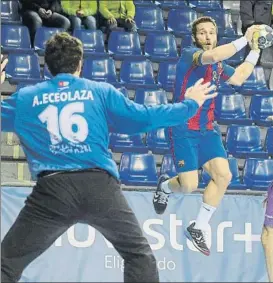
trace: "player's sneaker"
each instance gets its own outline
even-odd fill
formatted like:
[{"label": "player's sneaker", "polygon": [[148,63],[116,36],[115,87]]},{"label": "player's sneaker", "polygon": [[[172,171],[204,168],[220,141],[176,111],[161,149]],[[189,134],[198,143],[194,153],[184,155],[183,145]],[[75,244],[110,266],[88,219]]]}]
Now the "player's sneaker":
[{"label": "player's sneaker", "polygon": [[195,224],[195,222],[194,222],[186,229],[185,233],[186,237],[191,241],[192,241],[193,245],[201,252],[207,256],[211,255],[210,254],[210,251],[206,243],[206,238],[205,231],[204,231],[197,229],[194,228]]},{"label": "player's sneaker", "polygon": [[153,198],[153,202],[154,208],[157,214],[163,214],[166,209],[167,206],[170,193],[168,193],[164,192],[161,186],[162,183],[171,178],[166,174],[164,174],[160,176],[158,180],[157,189],[155,193]]}]

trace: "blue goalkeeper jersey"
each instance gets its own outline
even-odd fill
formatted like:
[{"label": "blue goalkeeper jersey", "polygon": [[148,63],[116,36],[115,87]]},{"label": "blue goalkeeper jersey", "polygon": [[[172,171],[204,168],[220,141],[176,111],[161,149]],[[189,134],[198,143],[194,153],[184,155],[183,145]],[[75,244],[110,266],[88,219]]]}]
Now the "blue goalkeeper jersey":
[{"label": "blue goalkeeper jersey", "polygon": [[182,103],[164,105],[149,107],[135,103],[124,97],[124,95],[109,84],[96,82],[66,74],[59,74],[51,80],[23,88],[2,102],[1,108],[2,124],[2,131],[15,132],[19,138],[27,159],[32,176],[34,180],[41,171],[50,170],[77,170],[91,168],[100,168],[105,170],[115,177],[119,178],[117,167],[108,149],[109,139],[108,124],[116,132],[127,134],[133,134],[150,131],[154,129],[177,125],[186,122],[189,118],[195,115],[198,109],[198,104],[192,100],[187,100]]}]

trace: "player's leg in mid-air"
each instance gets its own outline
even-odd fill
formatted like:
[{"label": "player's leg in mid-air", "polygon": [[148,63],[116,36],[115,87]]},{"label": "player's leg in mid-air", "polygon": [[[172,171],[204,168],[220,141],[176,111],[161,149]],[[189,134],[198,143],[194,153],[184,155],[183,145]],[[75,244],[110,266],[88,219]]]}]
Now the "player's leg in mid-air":
[{"label": "player's leg in mid-air", "polygon": [[178,190],[184,193],[189,193],[198,188],[198,168],[202,165],[212,178],[204,192],[202,204],[195,222],[194,222],[186,229],[186,236],[192,241],[196,248],[206,255],[210,254],[206,241],[206,236],[208,229],[208,224],[217,207],[222,199],[232,177],[230,172],[225,150],[222,143],[220,133],[215,130],[211,131],[206,131],[202,133],[198,132],[192,134],[191,138],[185,138],[185,136],[179,140],[177,138],[173,139],[175,152],[175,162],[179,175],[171,179],[167,179],[167,176],[161,176],[154,198],[154,207],[157,212],[163,213],[167,206],[167,200],[164,205],[156,200],[165,198],[161,195],[165,195],[166,200],[172,190]]},{"label": "player's leg in mid-air", "polygon": [[203,196],[203,201],[196,219],[196,222],[192,223],[186,230],[186,234],[188,237],[198,249],[206,255],[211,254],[206,243],[206,236],[209,229],[209,222],[212,216],[222,199],[231,180],[232,176],[226,156],[226,152],[222,143],[221,134],[216,130],[211,131],[205,131],[201,136],[198,157],[199,155],[199,165],[203,167],[211,176],[211,180],[205,189]]},{"label": "player's leg in mid-air", "polygon": [[273,282],[273,183],[272,183],[268,191],[267,205],[266,209],[264,225],[262,233],[262,242],[264,249],[267,268],[268,275],[270,283],[271,282]]},{"label": "player's leg in mid-air", "polygon": [[[182,126],[178,126],[170,129],[168,135],[169,137],[173,160],[178,175],[172,178],[171,178],[166,174],[161,175],[159,178],[157,188],[153,199],[153,203],[155,211],[159,214],[163,214],[167,207],[169,197],[172,192],[176,192],[189,193],[196,189],[198,185],[198,145],[199,141],[198,138],[185,138],[185,131]],[[192,135],[196,135],[198,133],[192,133]]]}]

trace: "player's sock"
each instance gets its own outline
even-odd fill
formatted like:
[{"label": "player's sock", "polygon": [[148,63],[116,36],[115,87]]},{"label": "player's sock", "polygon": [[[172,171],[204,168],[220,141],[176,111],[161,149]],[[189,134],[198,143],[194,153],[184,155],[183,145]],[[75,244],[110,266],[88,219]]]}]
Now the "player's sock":
[{"label": "player's sock", "polygon": [[207,230],[208,224],[212,216],[216,209],[216,207],[211,206],[203,202],[198,215],[196,221],[194,228],[197,229],[203,230]]},{"label": "player's sock", "polygon": [[172,193],[172,191],[169,186],[169,180],[164,181],[161,185],[161,187],[164,192],[164,193],[168,194]]}]

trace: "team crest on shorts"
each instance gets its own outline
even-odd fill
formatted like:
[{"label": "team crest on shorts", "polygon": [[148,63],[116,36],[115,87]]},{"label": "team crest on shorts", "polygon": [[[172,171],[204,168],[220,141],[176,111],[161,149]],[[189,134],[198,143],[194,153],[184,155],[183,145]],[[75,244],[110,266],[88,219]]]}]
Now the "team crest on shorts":
[{"label": "team crest on shorts", "polygon": [[178,166],[181,167],[185,166],[185,162],[186,161],[182,160],[178,162]]}]

